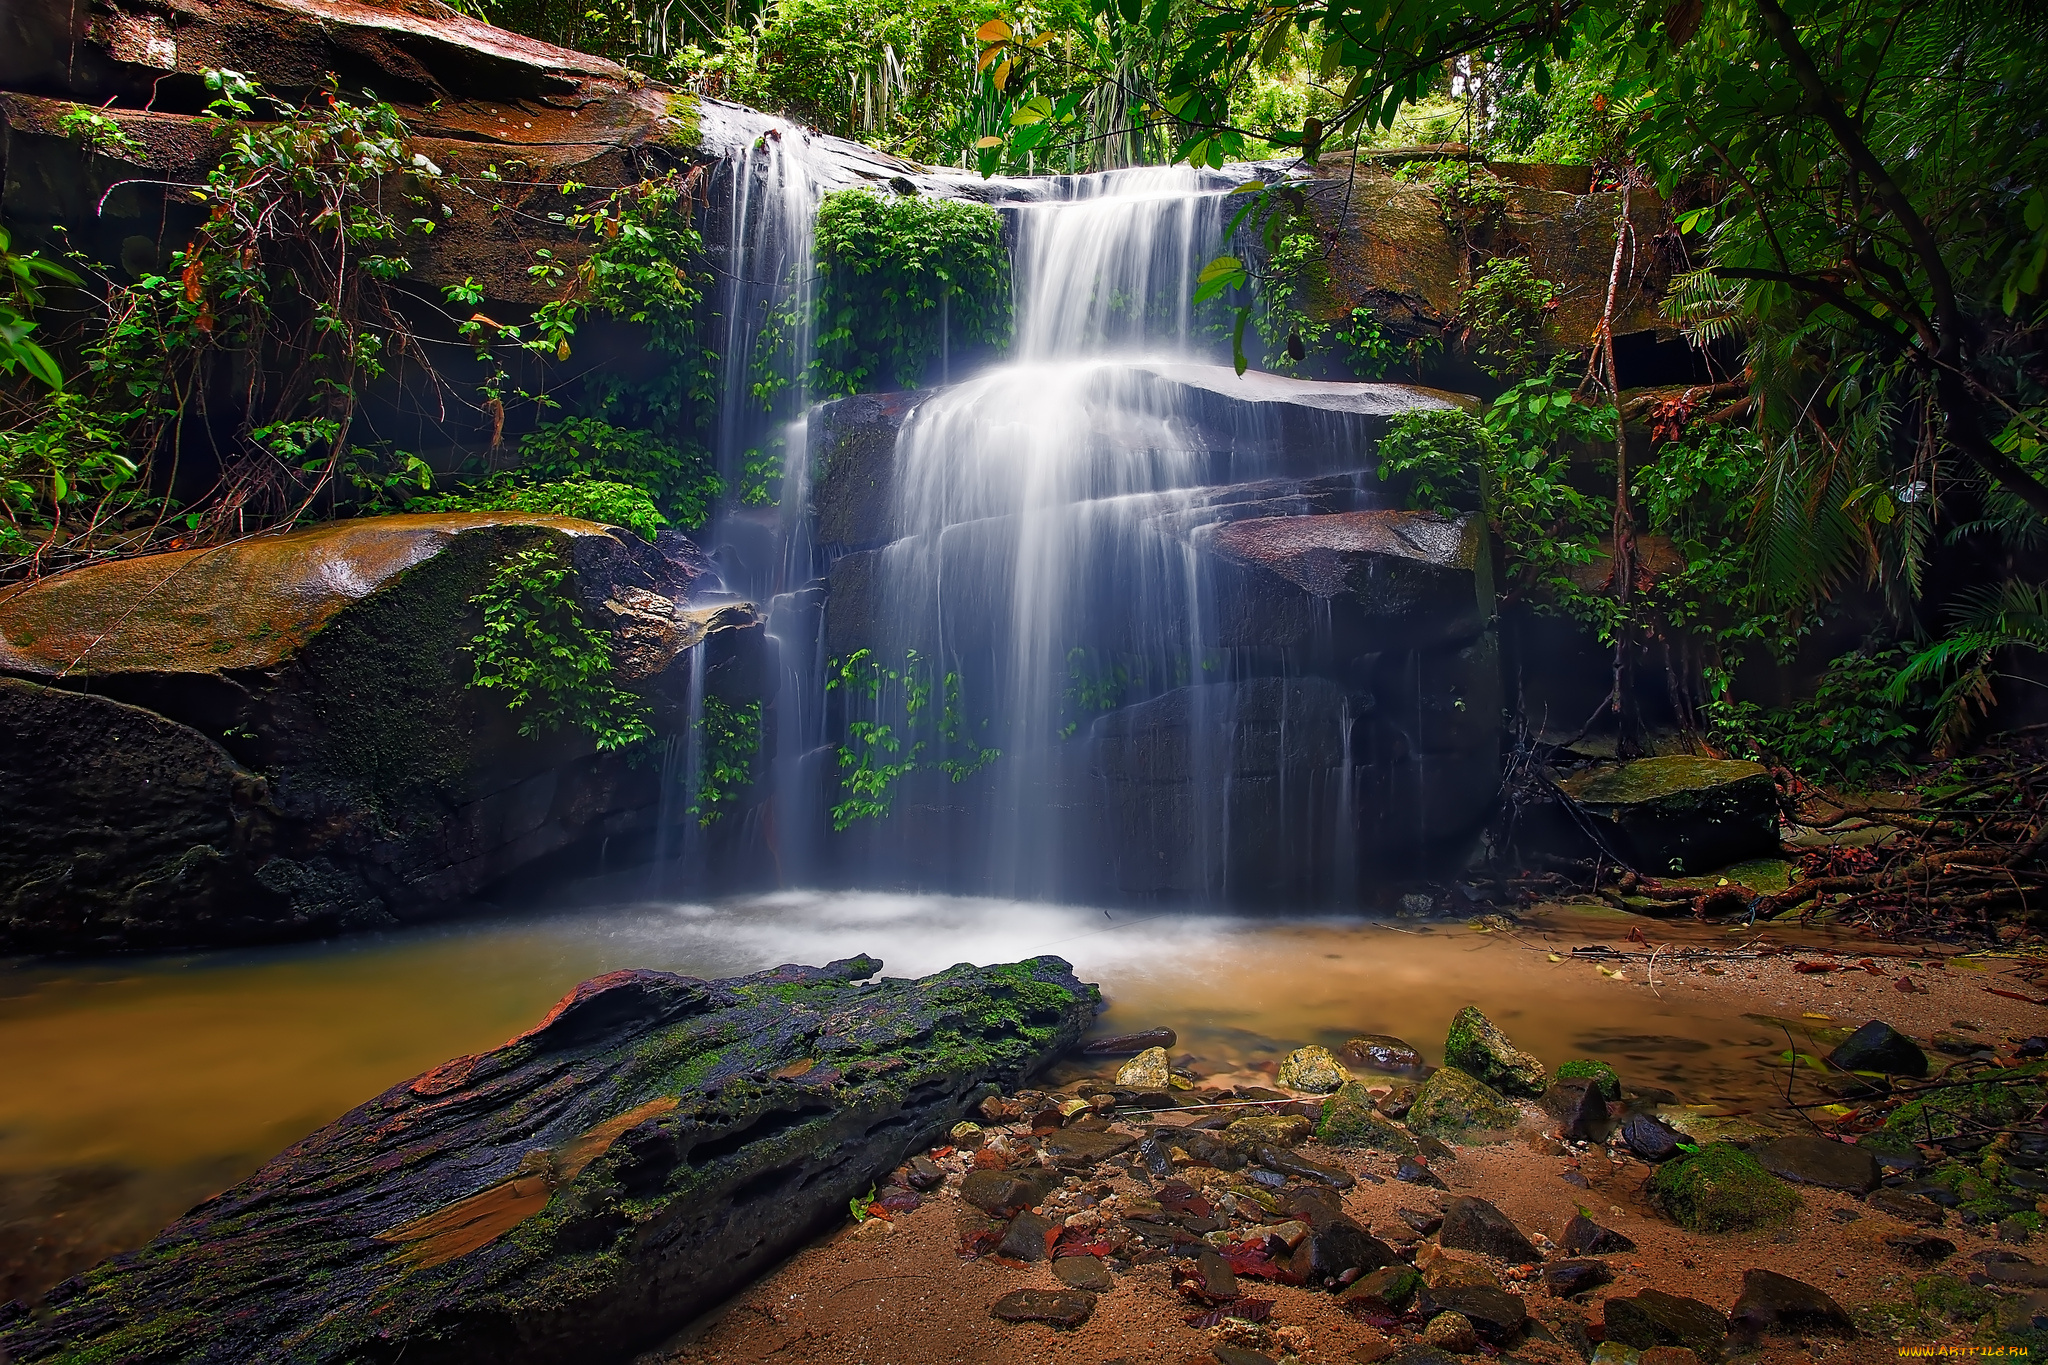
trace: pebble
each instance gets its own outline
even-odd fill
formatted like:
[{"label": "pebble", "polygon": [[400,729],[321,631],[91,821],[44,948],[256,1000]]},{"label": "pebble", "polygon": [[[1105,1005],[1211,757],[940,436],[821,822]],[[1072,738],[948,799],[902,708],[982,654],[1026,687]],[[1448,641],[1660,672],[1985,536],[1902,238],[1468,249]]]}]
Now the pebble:
[{"label": "pebble", "polygon": [[1146,1049],[1120,1067],[1116,1075],[1116,1084],[1121,1087],[1162,1091],[1168,1089],[1171,1078],[1171,1069],[1165,1048],[1154,1046]]},{"label": "pebble", "polygon": [[1018,1289],[1003,1295],[991,1305],[990,1314],[998,1319],[1009,1322],[1044,1322],[1056,1327],[1071,1329],[1084,1324],[1094,1311],[1097,1301],[1095,1294],[1079,1290],[1052,1291],[1033,1289]]},{"label": "pebble", "polygon": [[1056,1259],[1052,1266],[1054,1275],[1070,1288],[1094,1292],[1103,1292],[1113,1288],[1114,1277],[1096,1256],[1069,1256]]},{"label": "pebble", "polygon": [[1545,1264],[1541,1272],[1541,1281],[1546,1292],[1554,1297],[1565,1298],[1588,1291],[1614,1279],[1611,1270],[1601,1261],[1590,1259],[1566,1259]]},{"label": "pebble", "polygon": [[1460,1354],[1470,1354],[1478,1351],[1479,1341],[1478,1334],[1472,1322],[1458,1312],[1443,1312],[1431,1319],[1423,1330],[1423,1341],[1440,1349]]}]

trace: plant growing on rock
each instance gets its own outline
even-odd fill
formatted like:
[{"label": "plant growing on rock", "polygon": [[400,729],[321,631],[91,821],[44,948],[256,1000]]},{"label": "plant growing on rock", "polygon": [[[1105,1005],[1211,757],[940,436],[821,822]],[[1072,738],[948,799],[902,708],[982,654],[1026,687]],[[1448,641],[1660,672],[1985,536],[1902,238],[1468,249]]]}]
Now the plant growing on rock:
[{"label": "plant growing on rock", "polygon": [[754,779],[754,765],[761,748],[762,702],[757,699],[739,705],[713,694],[704,698],[693,738],[699,754],[693,802],[687,812],[706,828],[732,810]]},{"label": "plant growing on rock", "polygon": [[519,719],[519,734],[532,739],[570,727],[587,733],[599,751],[624,749],[653,737],[646,703],[614,684],[610,634],[587,624],[571,583],[573,568],[559,548],[548,542],[510,555],[470,603],[482,610],[483,627],[469,645],[474,663],[470,687],[501,692],[508,707]]},{"label": "plant growing on rock", "polygon": [[[938,672],[936,664],[913,650],[906,651],[901,668],[888,667],[868,648],[845,657],[832,659],[827,690],[842,692],[847,713],[843,741],[837,751],[840,797],[831,812],[834,828],[842,831],[861,819],[882,819],[892,811],[895,784],[922,767],[945,772],[953,783],[962,781],[1001,757],[1001,750],[979,744],[962,702],[962,679],[957,671]],[[941,757],[921,764],[918,756],[935,748]],[[931,706],[935,682],[942,704],[934,715]]]}]

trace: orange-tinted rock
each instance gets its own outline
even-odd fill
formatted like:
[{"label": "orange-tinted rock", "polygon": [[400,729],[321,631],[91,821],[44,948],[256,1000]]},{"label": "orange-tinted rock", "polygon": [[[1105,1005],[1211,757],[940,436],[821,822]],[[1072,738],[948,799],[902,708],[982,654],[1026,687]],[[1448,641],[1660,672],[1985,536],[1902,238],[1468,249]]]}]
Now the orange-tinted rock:
[{"label": "orange-tinted rock", "polygon": [[446,911],[542,858],[561,859],[602,838],[624,857],[651,834],[662,801],[660,767],[622,751],[600,752],[579,727],[526,735],[504,696],[472,687],[479,594],[509,554],[545,542],[561,548],[586,625],[611,630],[615,679],[640,697],[658,731],[687,724],[692,651],[704,650],[704,688],[738,706],[768,694],[768,652],[759,616],[741,603],[698,611],[675,601],[700,561],[671,558],[626,533],[571,519],[510,514],[456,514],[359,519],[231,545],[93,565],[15,591],[0,601],[0,723],[0,822],[11,834],[0,864],[0,951],[145,948],[255,941],[382,926]]}]

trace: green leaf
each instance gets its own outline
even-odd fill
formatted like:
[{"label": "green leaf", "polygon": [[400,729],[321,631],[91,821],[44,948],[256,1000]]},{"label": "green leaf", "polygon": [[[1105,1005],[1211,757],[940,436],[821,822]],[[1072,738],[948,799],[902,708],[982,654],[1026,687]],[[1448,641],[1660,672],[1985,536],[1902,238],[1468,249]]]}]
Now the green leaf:
[{"label": "green leaf", "polygon": [[1241,377],[1248,369],[1248,360],[1243,349],[1243,335],[1251,311],[1249,307],[1240,307],[1237,311],[1232,336],[1233,365],[1236,373]]}]

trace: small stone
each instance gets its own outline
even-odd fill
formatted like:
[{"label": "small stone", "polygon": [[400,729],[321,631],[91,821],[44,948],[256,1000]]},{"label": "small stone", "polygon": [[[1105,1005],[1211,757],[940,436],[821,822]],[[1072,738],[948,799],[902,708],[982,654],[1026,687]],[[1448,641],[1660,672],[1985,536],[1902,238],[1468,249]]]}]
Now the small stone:
[{"label": "small stone", "polygon": [[1036,1263],[1047,1258],[1047,1234],[1053,1231],[1055,1225],[1040,1215],[1026,1211],[1016,1215],[1011,1221],[996,1251],[997,1255],[1019,1261]]},{"label": "small stone", "polygon": [[1164,1051],[1175,1046],[1179,1040],[1174,1030],[1161,1027],[1134,1033],[1102,1038],[1084,1043],[1079,1050],[1085,1056],[1126,1056],[1138,1054],[1154,1048]]},{"label": "small stone", "polygon": [[1337,1280],[1347,1272],[1363,1273],[1400,1262],[1394,1250],[1348,1217],[1339,1216],[1316,1227],[1296,1250],[1290,1262],[1291,1269],[1318,1280]]},{"label": "small stone", "polygon": [[1871,1020],[1855,1031],[1829,1054],[1828,1062],[1845,1071],[1877,1072],[1924,1078],[1928,1072],[1928,1061],[1925,1054],[1914,1041],[1881,1020]]},{"label": "small stone", "polygon": [[913,1190],[927,1191],[936,1188],[944,1183],[945,1171],[923,1154],[912,1158],[909,1164],[907,1182]]},{"label": "small stone", "polygon": [[1292,1051],[1281,1061],[1275,1081],[1282,1089],[1318,1094],[1326,1094],[1337,1090],[1350,1078],[1348,1073],[1326,1047],[1310,1045]]},{"label": "small stone", "polygon": [[1882,1174],[1874,1155],[1867,1150],[1825,1138],[1803,1135],[1783,1137],[1754,1149],[1752,1155],[1763,1168],[1781,1179],[1831,1189],[1864,1193],[1878,1188]]},{"label": "small stone", "polygon": [[1052,1268],[1054,1275],[1070,1288],[1100,1293],[1112,1289],[1114,1282],[1113,1276],[1097,1257],[1089,1255],[1060,1257],[1053,1262]]},{"label": "small stone", "polygon": [[1290,1176],[1313,1181],[1339,1189],[1355,1188],[1356,1180],[1348,1171],[1338,1167],[1317,1162],[1272,1145],[1260,1144],[1251,1149],[1253,1157],[1260,1166]]},{"label": "small stone", "polygon": [[990,1314],[1000,1320],[1014,1323],[1041,1322],[1063,1329],[1073,1329],[1085,1323],[1092,1314],[1097,1302],[1095,1294],[1077,1290],[1052,1291],[1032,1289],[1019,1289],[1003,1295],[990,1308]]},{"label": "small stone", "polygon": [[1922,1196],[1893,1189],[1880,1188],[1869,1195],[1866,1202],[1871,1209],[1895,1218],[1923,1226],[1940,1226],[1945,1220],[1946,1214],[1941,1206]]},{"label": "small stone", "polygon": [[1539,1060],[1520,1050],[1475,1007],[1465,1006],[1454,1018],[1446,1039],[1445,1068],[1457,1068],[1505,1095],[1536,1096],[1546,1087],[1546,1072]]},{"label": "small stone", "polygon": [[1628,1116],[1622,1123],[1621,1132],[1624,1143],[1632,1154],[1646,1161],[1661,1163],[1670,1160],[1677,1155],[1681,1136],[1661,1121],[1647,1114],[1635,1113]]},{"label": "small stone", "polygon": [[1171,1068],[1165,1048],[1153,1045],[1120,1067],[1116,1076],[1116,1084],[1121,1087],[1144,1090],[1166,1090],[1170,1084]]},{"label": "small stone", "polygon": [[1603,1305],[1604,1335],[1608,1340],[1619,1341],[1645,1351],[1659,1345],[1688,1346],[1705,1362],[1719,1361],[1727,1333],[1727,1320],[1718,1310],[1700,1301],[1647,1288],[1635,1296],[1608,1298]]},{"label": "small stone", "polygon": [[1565,1227],[1558,1239],[1559,1247],[1571,1256],[1602,1255],[1634,1251],[1637,1245],[1627,1236],[1597,1224],[1582,1214],[1575,1214]]},{"label": "small stone", "polygon": [[1955,1254],[1955,1243],[1944,1238],[1919,1234],[1904,1234],[1885,1237],[1885,1243],[1899,1259],[1910,1265],[1921,1267],[1933,1266]]},{"label": "small stone", "polygon": [[1416,1184],[1438,1189],[1448,1189],[1443,1181],[1433,1173],[1425,1162],[1417,1157],[1403,1158],[1397,1165],[1396,1179],[1405,1183]]},{"label": "small stone", "polygon": [[964,1150],[973,1150],[979,1148],[985,1140],[985,1132],[981,1126],[970,1121],[963,1121],[954,1125],[949,1131],[949,1138],[955,1147]]},{"label": "small stone", "polygon": [[1576,1141],[1590,1141],[1605,1130],[1608,1118],[1607,1103],[1592,1080],[1563,1079],[1550,1086],[1540,1099],[1541,1106],[1557,1123],[1560,1137]]},{"label": "small stone", "polygon": [[1541,1271],[1541,1281],[1545,1290],[1554,1297],[1565,1298],[1588,1291],[1611,1281],[1614,1275],[1604,1262],[1591,1259],[1567,1259],[1546,1264]]},{"label": "small stone", "polygon": [[1262,1143],[1285,1147],[1296,1145],[1308,1137],[1315,1127],[1309,1119],[1295,1114],[1268,1114],[1235,1119],[1225,1130],[1231,1139],[1246,1146]]},{"label": "small stone", "polygon": [[1602,1341],[1597,1347],[1590,1359],[1590,1365],[1640,1365],[1642,1353],[1638,1349],[1618,1341]]},{"label": "small stone", "polygon": [[1397,1211],[1398,1217],[1418,1234],[1427,1235],[1436,1231],[1443,1223],[1444,1215],[1435,1211],[1400,1208]]},{"label": "small stone", "polygon": [[1619,1101],[1621,1097],[1621,1085],[1618,1075],[1610,1065],[1602,1061],[1591,1059],[1575,1059],[1559,1066],[1554,1074],[1557,1080],[1582,1079],[1593,1081],[1604,1099],[1608,1101]]},{"label": "small stone", "polygon": [[1049,1183],[1003,1171],[979,1170],[968,1173],[961,1185],[961,1196],[967,1203],[997,1217],[1007,1217],[1041,1203],[1050,1187]]},{"label": "small stone", "polygon": [[1384,1314],[1399,1314],[1414,1296],[1421,1282],[1419,1275],[1409,1266],[1396,1264],[1382,1267],[1365,1274],[1350,1285],[1338,1297],[1339,1304],[1347,1309]]},{"label": "small stone", "polygon": [[1694,1153],[1660,1166],[1647,1184],[1647,1193],[1680,1225],[1697,1232],[1741,1231],[1782,1223],[1802,1204],[1799,1196],[1771,1176],[1748,1154],[1728,1143],[1712,1143]]},{"label": "small stone", "polygon": [[1219,1365],[1275,1365],[1274,1358],[1260,1351],[1226,1345],[1216,1345],[1211,1348],[1211,1358]]},{"label": "small stone", "polygon": [[1380,1112],[1389,1118],[1397,1120],[1404,1119],[1409,1112],[1419,1092],[1417,1087],[1410,1085],[1399,1085],[1379,1100],[1377,1106]]},{"label": "small stone", "polygon": [[1406,1155],[1418,1151],[1414,1139],[1402,1128],[1382,1116],[1365,1086],[1358,1081],[1349,1081],[1339,1088],[1324,1104],[1315,1132],[1318,1140],[1328,1146],[1356,1150],[1374,1150]]},{"label": "small stone", "polygon": [[1062,1168],[1077,1170],[1090,1167],[1125,1153],[1137,1140],[1126,1134],[1110,1131],[1093,1131],[1083,1128],[1071,1128],[1046,1136],[1042,1149]]},{"label": "small stone", "polygon": [[1211,1302],[1221,1302],[1237,1298],[1240,1292],[1234,1273],[1227,1262],[1215,1251],[1205,1247],[1197,1252],[1195,1261],[1200,1280],[1199,1292],[1203,1298]]},{"label": "small stone", "polygon": [[1432,1287],[1426,1285],[1417,1307],[1426,1319],[1440,1312],[1455,1312],[1469,1321],[1483,1339],[1496,1344],[1505,1342],[1520,1332],[1527,1320],[1527,1311],[1521,1296],[1496,1286],[1486,1285],[1440,1286]]},{"label": "small stone", "polygon": [[1458,1354],[1470,1354],[1476,1352],[1479,1346],[1478,1333],[1469,1319],[1456,1312],[1443,1312],[1432,1318],[1424,1328],[1423,1339],[1429,1345]]},{"label": "small stone", "polygon": [[1520,1111],[1508,1099],[1483,1081],[1454,1066],[1445,1066],[1431,1075],[1423,1085],[1406,1117],[1410,1131],[1443,1139],[1457,1140],[1481,1133],[1492,1134],[1512,1130],[1520,1120]]},{"label": "small stone", "polygon": [[1460,1196],[1447,1201],[1439,1242],[1446,1249],[1475,1251],[1512,1264],[1540,1263],[1542,1255],[1513,1222],[1495,1206],[1484,1199]]},{"label": "small stone", "polygon": [[1466,1288],[1501,1288],[1499,1279],[1485,1263],[1470,1257],[1444,1251],[1436,1246],[1427,1244],[1417,1253],[1416,1267],[1423,1277],[1425,1287],[1433,1291],[1443,1291]]},{"label": "small stone", "polygon": [[1396,1074],[1422,1070],[1426,1064],[1421,1054],[1403,1040],[1387,1035],[1364,1035],[1347,1041],[1340,1053],[1340,1059],[1345,1065],[1385,1073]]},{"label": "small stone", "polygon": [[1847,1313],[1829,1296],[1809,1284],[1768,1270],[1752,1269],[1745,1272],[1743,1288],[1731,1314],[1733,1330],[1751,1338],[1766,1334],[1799,1336],[1819,1334],[1843,1336],[1854,1335],[1854,1327]]}]

